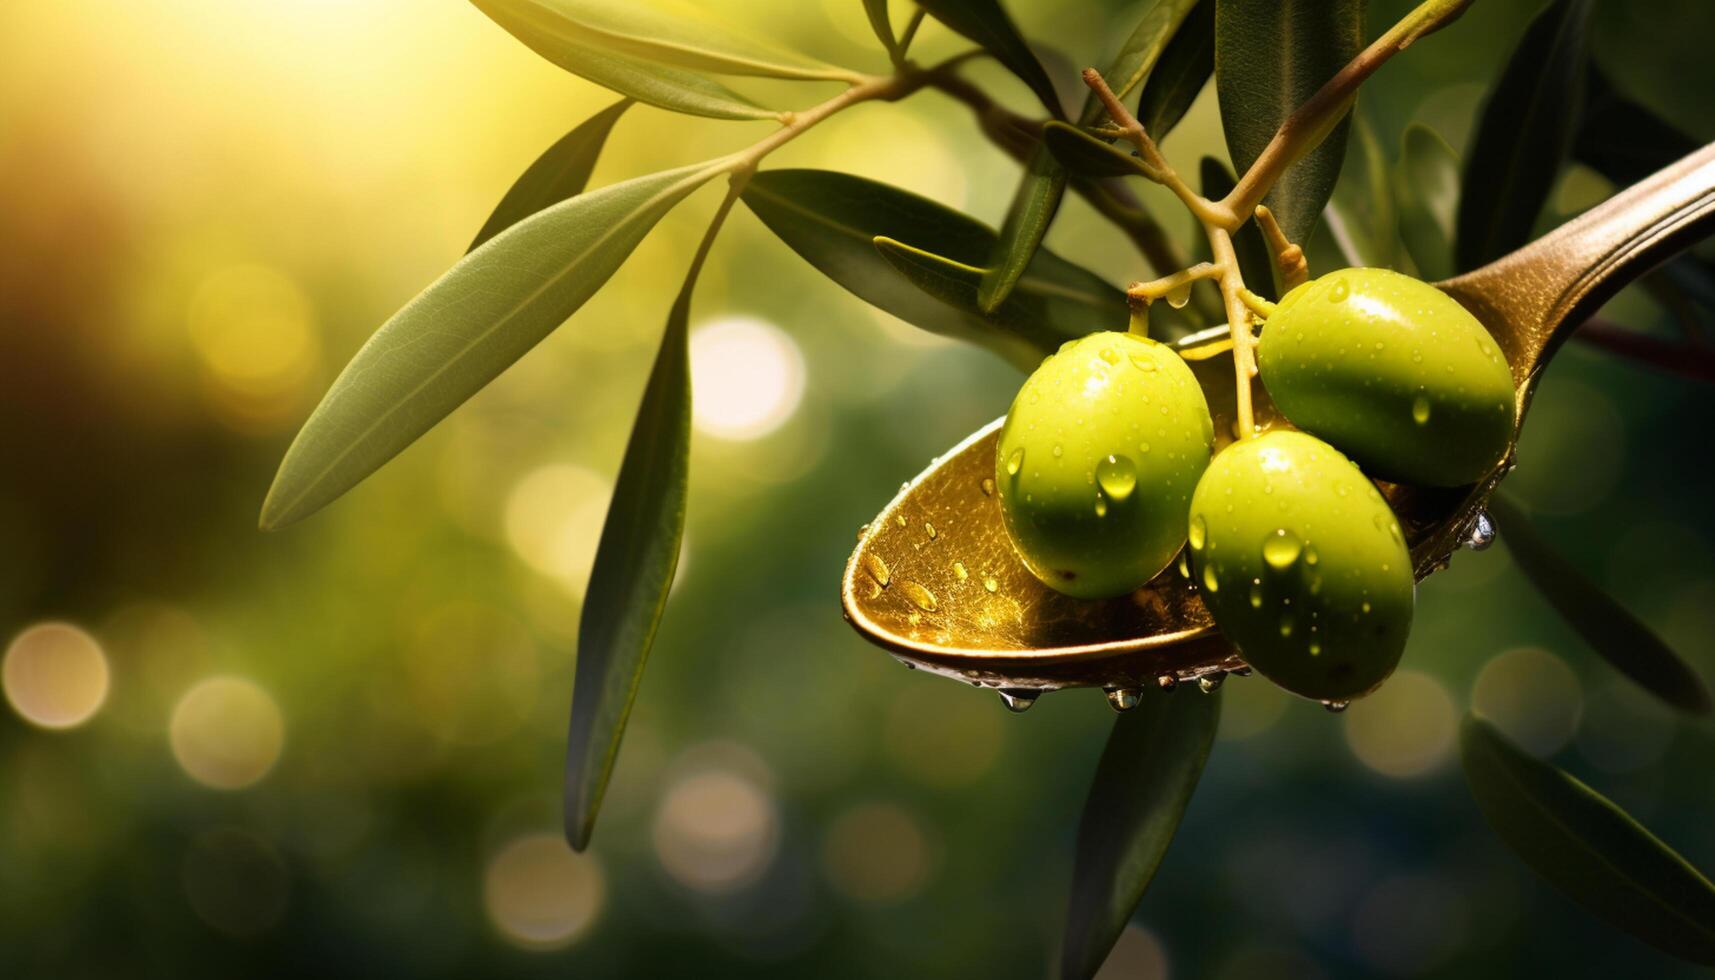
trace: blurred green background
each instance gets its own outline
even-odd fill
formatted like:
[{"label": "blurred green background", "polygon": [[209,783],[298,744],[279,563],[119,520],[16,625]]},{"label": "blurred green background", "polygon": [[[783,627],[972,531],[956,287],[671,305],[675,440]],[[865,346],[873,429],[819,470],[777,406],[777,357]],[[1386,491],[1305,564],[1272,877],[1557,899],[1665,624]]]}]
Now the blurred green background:
[{"label": "blurred green background", "polygon": [[[1098,691],[1056,693],[1017,717],[990,693],[902,670],[841,622],[835,589],[854,531],[932,456],[1005,410],[1020,377],[994,357],[916,332],[827,283],[739,208],[703,278],[693,318],[696,436],[686,557],[589,854],[573,855],[558,836],[561,762],[580,600],[619,455],[672,294],[719,191],[707,188],[663,222],[600,295],[541,347],[366,485],[303,526],[263,536],[254,518],[281,452],[335,373],[377,325],[455,260],[513,177],[549,143],[614,97],[548,65],[458,0],[65,1],[0,4],[0,639],[8,658],[0,726],[0,974],[9,977],[249,976],[1042,976],[1061,928],[1073,829],[1111,714]],[[1704,869],[1715,868],[1715,737],[1667,713],[1590,655],[1516,575],[1499,545],[1425,584],[1406,666],[1380,693],[1336,717],[1252,678],[1228,683],[1221,737],[1175,846],[1106,970],[1109,977],[1692,976],[1691,970],[1598,923],[1518,866],[1481,823],[1453,759],[1456,721],[1470,705],[1614,798]],[[1569,345],[1542,384],[1510,486],[1574,558],[1710,676],[1715,675],[1715,469],[1707,465],[1708,389]],[[1017,172],[953,102],[933,93],[850,112],[776,154],[769,165],[829,167],[893,182],[998,224]],[[1464,148],[1481,97],[1537,4],[1484,0],[1451,30],[1411,49],[1367,87],[1360,108],[1389,151],[1414,119]],[[1715,134],[1710,4],[1600,2],[1596,57],[1617,83],[1703,141]],[[769,131],[633,108],[608,144],[593,185],[726,153]],[[857,0],[721,0],[725,17],[840,64],[884,68]],[[1009,7],[1070,81],[1130,28],[1126,3],[1013,0]],[[1123,238],[1070,198],[1049,244],[1119,283],[1145,272]],[[1163,148],[1187,165],[1222,146],[1211,90]],[[1553,200],[1554,222],[1613,191],[1574,168]],[[1659,307],[1634,289],[1605,314],[1639,330],[1667,329]],[[807,105],[830,93],[777,83],[736,84],[786,105]],[[1187,245],[1191,227],[1152,186],[1140,190]],[[964,45],[932,25],[918,42],[926,60]],[[971,71],[1026,107],[1019,84],[985,64]],[[1407,6],[1374,0],[1372,34]]]}]

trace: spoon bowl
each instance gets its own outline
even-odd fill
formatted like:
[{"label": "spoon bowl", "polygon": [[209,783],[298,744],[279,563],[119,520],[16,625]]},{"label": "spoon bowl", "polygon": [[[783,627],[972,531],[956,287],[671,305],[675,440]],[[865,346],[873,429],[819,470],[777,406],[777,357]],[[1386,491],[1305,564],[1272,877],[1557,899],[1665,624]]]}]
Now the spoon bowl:
[{"label": "spoon bowl", "polygon": [[[994,485],[994,459],[1002,418],[978,430],[912,480],[861,533],[842,580],[843,613],[860,633],[910,666],[1000,690],[1009,707],[1022,711],[1042,691],[1080,685],[1106,688],[1115,707],[1135,705],[1138,690],[1196,680],[1208,687],[1245,665],[1215,626],[1191,582],[1174,566],[1129,595],[1097,602],[1063,596],[1040,583],[1019,560],[1005,531]],[[1713,143],[1496,262],[1436,285],[1472,312],[1500,345],[1512,368],[1520,426],[1541,371],[1566,337],[1620,288],[1715,228],[1715,147]],[[1480,547],[1492,533],[1482,508],[1513,464],[1510,452],[1483,480],[1462,489],[1378,484],[1404,528],[1418,580],[1447,567],[1452,554],[1467,541]],[[1214,415],[1218,451],[1235,437],[1233,364],[1225,326],[1187,337],[1175,346],[1202,382]],[[1264,428],[1284,425],[1260,385],[1255,387],[1257,423]]]}]

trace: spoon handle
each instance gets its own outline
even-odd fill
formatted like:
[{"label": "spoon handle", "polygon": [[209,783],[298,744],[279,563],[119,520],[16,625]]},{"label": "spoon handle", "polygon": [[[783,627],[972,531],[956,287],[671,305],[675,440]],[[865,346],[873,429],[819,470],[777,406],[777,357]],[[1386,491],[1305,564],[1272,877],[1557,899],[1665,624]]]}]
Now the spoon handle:
[{"label": "spoon handle", "polygon": [[1524,247],[1485,266],[1439,284],[1488,325],[1507,354],[1521,388],[1535,376],[1565,337],[1620,289],[1656,265],[1715,230],[1715,144],[1710,144],[1630,187]]}]

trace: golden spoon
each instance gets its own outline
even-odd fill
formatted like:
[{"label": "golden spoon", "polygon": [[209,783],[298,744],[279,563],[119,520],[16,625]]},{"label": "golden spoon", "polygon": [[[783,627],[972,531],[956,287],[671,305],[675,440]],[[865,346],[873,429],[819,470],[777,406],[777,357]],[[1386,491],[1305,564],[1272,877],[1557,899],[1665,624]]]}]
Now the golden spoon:
[{"label": "golden spoon", "polygon": [[[1021,564],[1003,527],[993,482],[995,447],[1002,419],[975,432],[910,482],[862,533],[843,574],[842,601],[845,615],[859,632],[909,665],[999,690],[1009,707],[1023,711],[1041,691],[1073,686],[1103,686],[1117,709],[1133,706],[1142,688],[1196,680],[1208,688],[1244,665],[1215,627],[1190,581],[1172,567],[1131,595],[1100,602],[1069,598],[1045,587]],[[1437,285],[1474,313],[1501,346],[1512,366],[1521,425],[1541,369],[1566,337],[1619,289],[1666,258],[1715,229],[1715,143],[1631,187],[1531,244],[1485,266]],[[1406,533],[1418,579],[1446,567],[1453,552],[1467,543],[1481,548],[1493,534],[1482,508],[1512,464],[1509,457],[1482,481],[1465,488],[1431,489],[1381,484]],[[1221,445],[1233,438],[1234,375],[1223,327],[1187,338],[1177,346],[1205,386]],[[1256,422],[1265,427],[1279,421],[1259,385]]]}]

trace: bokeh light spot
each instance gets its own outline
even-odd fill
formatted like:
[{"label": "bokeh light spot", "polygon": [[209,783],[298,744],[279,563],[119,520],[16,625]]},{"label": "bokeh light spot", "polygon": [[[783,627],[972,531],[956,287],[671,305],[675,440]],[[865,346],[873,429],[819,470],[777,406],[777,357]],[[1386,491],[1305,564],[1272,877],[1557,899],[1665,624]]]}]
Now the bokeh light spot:
[{"label": "bokeh light spot", "polygon": [[484,874],[483,897],[489,919],[508,942],[530,950],[560,949],[577,941],[595,921],[603,907],[606,891],[605,878],[597,859],[574,852],[558,834],[527,835],[511,841],[491,859]]},{"label": "bokeh light spot", "polygon": [[1471,699],[1472,707],[1532,753],[1547,755],[1558,751],[1576,733],[1582,714],[1582,692],[1577,677],[1561,658],[1541,648],[1519,648],[1502,653],[1488,661],[1477,675]]},{"label": "bokeh light spot", "polygon": [[266,775],[281,754],[284,738],[284,719],[272,696],[255,683],[241,678],[224,676],[206,679],[191,687],[174,706],[169,726],[170,743],[177,762],[192,779],[216,789],[240,789],[254,784]]},{"label": "bokeh light spot", "polygon": [[187,317],[189,338],[212,383],[211,396],[221,418],[243,429],[276,421],[293,406],[319,360],[319,342],[313,306],[299,285],[279,272],[259,265],[238,265],[219,270],[204,280],[193,295]]},{"label": "bokeh light spot", "polygon": [[507,540],[516,554],[532,568],[555,581],[571,596],[581,598],[587,586],[613,486],[589,469],[569,464],[550,464],[530,472],[517,483],[507,499],[504,522]]},{"label": "bokeh light spot", "polygon": [[1131,925],[1126,928],[1095,976],[1096,980],[1167,980],[1170,974],[1168,960],[1164,946],[1154,932],[1136,925]]},{"label": "bokeh light spot", "polygon": [[917,894],[928,876],[931,855],[929,843],[917,818],[900,806],[886,803],[866,803],[844,812],[830,825],[823,849],[823,862],[834,888],[856,901],[872,904],[894,904]]},{"label": "bokeh light spot", "polygon": [[774,802],[754,778],[735,769],[713,768],[686,774],[671,784],[657,810],[653,826],[653,843],[662,866],[676,880],[689,888],[710,893],[732,892],[754,882],[766,870],[778,844],[778,822]]},{"label": "bokeh light spot", "polygon": [[754,440],[777,430],[799,407],[805,388],[805,366],[797,345],[777,327],[752,317],[729,317],[701,326],[690,338],[690,356],[693,379],[693,419],[698,430],[719,438],[737,441]]},{"label": "bokeh light spot", "polygon": [[87,722],[103,706],[109,690],[110,678],[107,658],[95,639],[79,627],[59,621],[33,625],[16,636],[8,647],[0,671],[7,700],[24,719],[46,729],[69,729]]},{"label": "bokeh light spot", "polygon": [[1345,736],[1350,749],[1363,764],[1381,774],[1397,778],[1409,778],[1429,773],[1444,763],[1450,756],[1456,729],[1456,709],[1450,694],[1438,679],[1419,671],[1401,670],[1391,677],[1374,693],[1354,702],[1344,717]]}]

